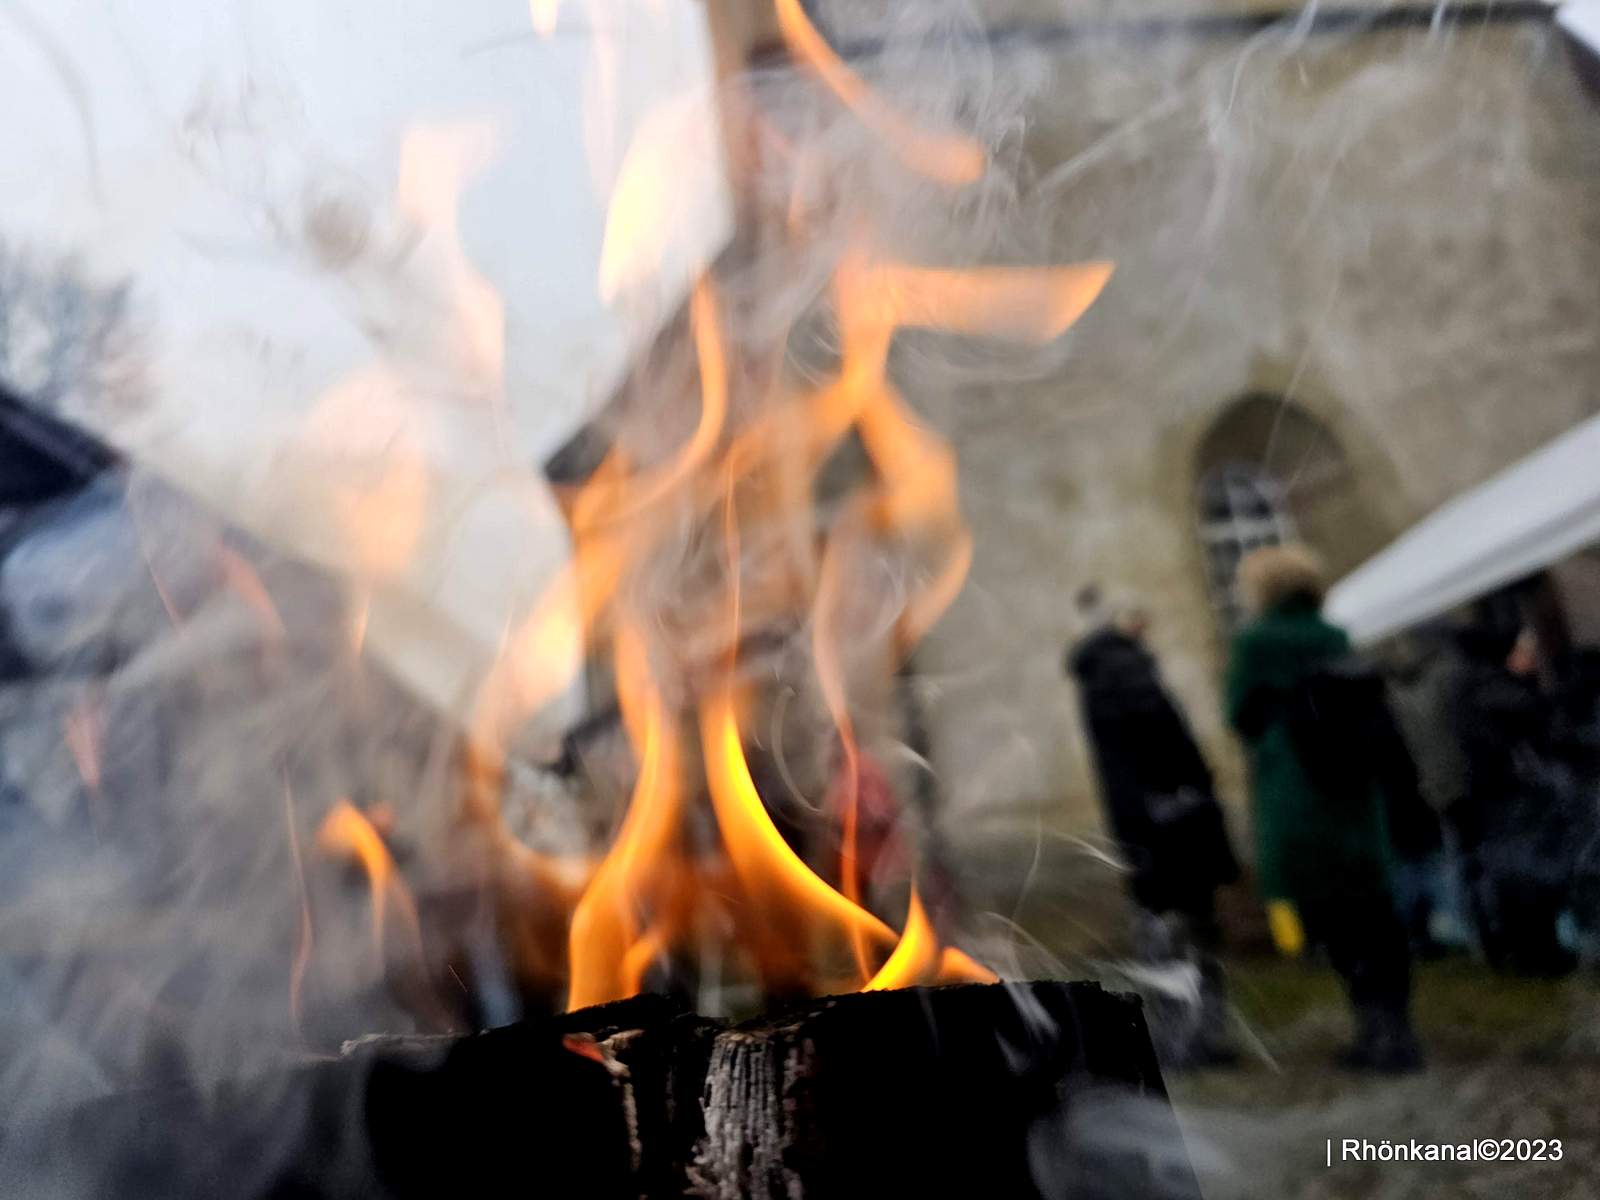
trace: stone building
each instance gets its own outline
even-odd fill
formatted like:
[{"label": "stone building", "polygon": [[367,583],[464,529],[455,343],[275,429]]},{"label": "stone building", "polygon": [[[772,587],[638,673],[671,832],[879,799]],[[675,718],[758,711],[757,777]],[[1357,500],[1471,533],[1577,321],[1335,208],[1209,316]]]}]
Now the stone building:
[{"label": "stone building", "polygon": [[1529,8],[1289,12],[1276,21],[1216,4],[1207,16],[1155,22],[1063,24],[1060,6],[1034,2],[995,13],[985,43],[998,71],[1029,79],[1034,91],[1020,145],[1023,185],[1051,189],[1039,218],[1052,261],[1107,257],[1119,264],[1110,288],[1070,336],[1070,353],[1042,379],[954,390],[904,356],[903,386],[955,442],[977,554],[967,590],[917,655],[934,759],[943,785],[946,825],[966,838],[1021,827],[1092,829],[1099,821],[1083,737],[1060,659],[1076,633],[1071,596],[1091,580],[1139,597],[1153,615],[1152,640],[1243,824],[1243,771],[1216,702],[1228,628],[1230,564],[1252,541],[1292,531],[1322,551],[1336,574],[1349,570],[1437,505],[1600,409],[1600,121],[1545,10]]},{"label": "stone building", "polygon": [[[1232,567],[1251,545],[1293,536],[1311,543],[1340,577],[1437,507],[1600,409],[1600,113],[1546,4],[1404,5],[1363,0],[1335,8],[1221,0],[1180,7],[1160,0],[927,0],[807,0],[806,9],[852,67],[899,100],[907,79],[960,73],[966,102],[982,107],[985,78],[1022,114],[990,144],[994,161],[1016,188],[998,201],[1011,225],[995,242],[1009,262],[1116,261],[1112,283],[1045,366],[984,357],[979,370],[953,372],[946,346],[913,333],[897,342],[896,377],[908,400],[955,445],[975,556],[966,590],[916,653],[914,689],[947,837],[981,863],[991,851],[1013,864],[1019,832],[1093,833],[1101,824],[1085,739],[1061,659],[1080,630],[1071,600],[1089,582],[1140,602],[1154,618],[1150,639],[1214,766],[1243,847],[1248,847],[1244,766],[1217,702],[1230,632],[1237,619]],[[722,75],[786,58],[770,5],[710,0]]]}]

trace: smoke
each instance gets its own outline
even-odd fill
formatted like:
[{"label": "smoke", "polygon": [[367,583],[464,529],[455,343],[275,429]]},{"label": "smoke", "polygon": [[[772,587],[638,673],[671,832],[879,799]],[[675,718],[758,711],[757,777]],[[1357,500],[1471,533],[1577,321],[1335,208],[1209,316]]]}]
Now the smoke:
[{"label": "smoke", "polygon": [[[130,462],[37,508],[7,531],[0,597],[17,668],[3,687],[0,967],[8,1000],[0,1044],[0,1090],[18,1127],[104,1097],[175,1081],[211,1090],[373,1031],[469,1029],[560,998],[529,945],[563,948],[566,903],[526,875],[507,881],[506,853],[595,854],[608,843],[633,767],[603,733],[573,744],[575,777],[514,757],[501,784],[510,851],[463,812],[462,717],[401,683],[364,641],[371,597],[323,551],[302,559],[225,521],[175,479],[155,474],[136,448]],[[963,6],[929,5],[915,23],[895,27],[872,81],[912,121],[981,140],[997,163],[980,185],[958,195],[886,156],[881,139],[794,67],[770,65],[727,85],[726,112],[758,142],[757,167],[738,184],[755,215],[715,274],[733,367],[735,422],[746,427],[765,413],[775,388],[836,369],[839,346],[827,285],[850,247],[870,244],[887,258],[949,266],[1024,259],[1001,249],[1016,206],[1005,155],[1015,155],[1029,81],[996,74],[989,54],[939,50],[935,76],[924,58],[942,28],[976,29]],[[452,313],[439,292],[440,272],[347,171],[299,145],[272,143],[295,99],[280,78],[235,113],[213,93],[196,99],[177,142],[261,236],[251,251],[298,274],[317,273],[386,366],[436,392],[477,388],[447,374],[468,353],[435,328]],[[6,381],[38,404],[122,434],[150,411],[149,388],[225,386],[201,365],[186,377],[145,369],[163,355],[161,315],[138,310],[137,286],[102,292],[66,264],[26,263],[36,301],[5,299]],[[720,548],[700,513],[682,512],[677,536],[631,573],[629,605],[666,630],[682,698],[715,655]],[[694,429],[701,380],[687,320],[665,328],[596,423],[593,435],[649,466],[664,462]],[[794,699],[774,728],[773,749],[804,812],[818,811],[834,753],[801,606],[788,622],[754,623],[744,670],[774,676]],[[847,556],[857,591],[840,615],[866,739],[904,731],[882,649],[918,580],[913,559],[862,543]],[[346,803],[378,831],[411,900],[318,831]],[[755,530],[741,549],[747,596],[797,566],[782,530]],[[860,464],[835,466],[839,505],[859,481]],[[303,522],[307,497],[283,495],[274,511]],[[248,423],[248,402],[221,395],[192,402],[229,405]],[[7,280],[21,280],[22,259],[6,257]],[[316,481],[290,472],[282,486],[313,488]],[[244,380],[240,398],[264,392],[263,380]],[[276,386],[293,377],[262,359]]]},{"label": "smoke", "polygon": [[[3,737],[8,805],[6,944],[27,1019],[40,1025],[13,1046],[24,1058],[7,1077],[8,1094],[42,1103],[56,1097],[41,1081],[11,1090],[37,1048],[69,1047],[100,1086],[130,1086],[147,1067],[208,1079],[294,1047],[334,1008],[333,1028],[347,1035],[407,1018],[382,996],[381,962],[375,976],[365,921],[344,930],[321,918],[365,906],[364,884],[311,846],[318,822],[340,796],[394,808],[398,844],[435,837],[443,820],[444,781],[427,760],[443,733],[439,718],[355,661],[342,599],[330,582],[253,544],[151,479],[108,479],[37,517],[8,558],[0,583],[12,635],[32,675],[9,684]],[[313,944],[301,947],[301,911],[318,889],[333,903],[318,915]],[[291,997],[292,966],[302,949],[312,956],[300,1015]],[[246,563],[261,591],[228,583],[222,563]],[[281,620],[263,617],[262,596]]]},{"label": "smoke", "polygon": [[[1191,526],[1194,446],[1227,400],[1257,389],[1282,396],[1336,430],[1384,527],[1394,529],[1498,466],[1507,448],[1495,429],[1504,394],[1540,396],[1515,435],[1528,449],[1588,412],[1577,383],[1597,353],[1592,327],[1578,318],[1596,245],[1584,180],[1594,168],[1584,103],[1548,25],[1445,14],[1438,24],[1326,19],[1311,9],[1283,21],[1141,24],[1136,10],[1097,16],[1057,5],[1035,5],[1008,35],[956,41],[1009,86],[1026,83],[1008,187],[993,200],[1003,219],[976,230],[1004,253],[1043,262],[1105,257],[1119,265],[1105,296],[1062,343],[1036,356],[915,333],[896,342],[896,378],[927,419],[959,447],[977,556],[968,589],[918,657],[942,701],[930,714],[938,766],[953,810],[978,821],[1067,800],[1083,819],[1090,813],[1089,764],[1055,656],[1073,634],[1069,597],[1088,580],[1117,582],[1152,600],[1153,642],[1207,749],[1235,791],[1243,782],[1215,699],[1216,647]],[[1269,467],[1310,492],[1304,464],[1281,438]]]},{"label": "smoke", "polygon": [[[830,378],[843,349],[829,284],[857,245],[895,261],[953,267],[1117,259],[1119,277],[1084,331],[1039,348],[920,330],[895,339],[892,377],[920,415],[963,448],[964,508],[979,530],[977,582],[919,658],[923,676],[906,686],[885,665],[896,616],[925,579],[915,549],[863,537],[842,552],[852,586],[838,620],[858,733],[895,771],[901,796],[925,794],[930,771],[902,706],[908,690],[934,714],[933,772],[958,814],[1054,795],[1084,764],[1056,748],[1069,722],[1039,606],[1068,610],[1068,591],[1040,597],[1039,551],[1007,530],[1039,527],[1044,457],[1064,455],[1088,476],[1139,475],[1153,418],[1090,424],[1130,394],[1181,409],[1184,375],[1209,382],[1234,374],[1246,340],[1294,362],[1292,391],[1325,360],[1350,365],[1345,385],[1358,406],[1379,371],[1356,344],[1382,317],[1364,281],[1394,242],[1480,247],[1522,175],[1559,175],[1551,148],[1502,115],[1525,101],[1514,73],[1450,85],[1474,50],[1449,30],[1388,32],[1382,54],[1352,48],[1361,31],[1313,36],[1309,16],[1232,38],[1162,35],[1088,22],[1069,37],[991,36],[996,14],[960,0],[870,5],[825,4],[819,23],[879,95],[919,128],[975,138],[990,166],[975,184],[955,189],[918,175],[809,74],[784,61],[761,64],[721,88],[743,224],[713,273],[729,351],[732,427],[750,428],[786,389]],[[568,775],[529,755],[512,757],[501,798],[511,850],[462,814],[464,703],[442,712],[363,647],[367,598],[325,560],[314,566],[234,527],[138,460],[9,530],[0,587],[7,633],[25,666],[0,692],[0,1094],[18,1121],[159,1081],[232,1079],[372,1031],[448,1030],[501,1021],[558,998],[565,900],[553,882],[507,870],[507,853],[596,854],[607,844],[635,768],[612,721],[569,741]],[[315,276],[385,361],[419,356],[442,309],[434,275],[407,272],[409,247],[337,165],[264,144],[247,121],[209,134],[197,117],[182,136],[226,154],[227,191],[268,236],[272,261]],[[731,569],[706,512],[667,512],[676,534],[629,573],[628,608],[644,615],[675,701],[691,699],[723,647],[717,602],[731,572],[755,601],[817,571],[815,529],[753,530]],[[127,292],[98,295],[48,267],[41,278],[73,303],[27,307],[0,287],[5,383],[67,411],[141,411],[142,359],[162,328],[128,314]],[[1110,946],[1065,962],[1034,929],[1114,907],[1119,867],[1105,846],[1041,837],[1046,865],[1002,836],[989,863],[980,829],[960,849],[972,900],[991,915],[966,922],[978,956],[1016,975],[1104,967]],[[762,723],[773,768],[768,801],[815,821],[837,751],[810,649],[810,612],[777,604],[748,630],[742,669],[786,698]],[[584,435],[648,468],[665,464],[695,430],[702,378],[688,319],[662,327]],[[1495,278],[1462,266],[1419,285],[1407,301],[1423,308],[1445,294],[1508,329],[1535,330],[1553,289],[1525,286],[1549,261],[1534,245],[1572,192],[1566,184],[1494,251]],[[417,924],[349,859],[318,841],[324,817],[348,799],[380,830],[415,901]],[[1070,568],[1115,559],[1117,497],[1091,480],[1087,507],[1105,520],[1063,551]],[[830,521],[864,474],[857,445],[847,442],[817,488]],[[1483,326],[1466,320],[1424,332],[1410,387]],[[929,858],[943,854],[931,807],[912,822]],[[1452,188],[1480,198],[1449,212],[1427,197]],[[249,176],[254,150],[274,151],[272,181]],[[454,360],[407,363],[439,387]],[[587,699],[594,714],[612,701],[603,683]],[[373,907],[386,895],[388,921],[375,936]]]}]

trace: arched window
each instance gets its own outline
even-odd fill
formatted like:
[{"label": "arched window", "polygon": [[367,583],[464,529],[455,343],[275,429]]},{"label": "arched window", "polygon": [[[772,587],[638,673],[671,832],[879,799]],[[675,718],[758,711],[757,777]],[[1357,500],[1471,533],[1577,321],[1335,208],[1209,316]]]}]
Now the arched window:
[{"label": "arched window", "polygon": [[1325,421],[1288,397],[1253,391],[1223,407],[1195,450],[1195,523],[1204,558],[1207,588],[1224,635],[1231,634],[1243,616],[1234,584],[1239,559],[1258,546],[1299,539],[1316,550],[1336,579],[1387,543],[1393,533],[1375,505],[1378,488],[1394,488],[1380,456],[1369,450],[1357,466]]},{"label": "arched window", "polygon": [[1237,569],[1242,558],[1252,550],[1293,540],[1297,537],[1282,484],[1264,471],[1246,463],[1229,463],[1209,469],[1200,479],[1196,501],[1198,533],[1205,558],[1208,591],[1224,632],[1232,632],[1241,622],[1243,608],[1236,586]]}]

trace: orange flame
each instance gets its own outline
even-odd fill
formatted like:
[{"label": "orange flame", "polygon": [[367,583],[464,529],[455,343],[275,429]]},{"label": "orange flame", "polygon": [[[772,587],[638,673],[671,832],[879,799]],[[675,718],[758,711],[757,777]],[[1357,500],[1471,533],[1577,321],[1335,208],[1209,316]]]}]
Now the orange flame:
[{"label": "orange flame", "polygon": [[936,935],[915,889],[911,893],[906,923],[899,942],[880,970],[865,986],[864,990],[887,990],[911,986],[928,981],[935,976],[941,965],[940,949]]},{"label": "orange flame", "polygon": [[[951,980],[994,980],[991,971],[948,943],[909,870],[909,901],[899,930],[869,908],[858,853],[857,664],[894,667],[934,625],[959,594],[972,560],[953,447],[919,421],[890,381],[889,354],[898,331],[923,327],[960,335],[1045,344],[1071,328],[1104,289],[1113,268],[1103,261],[1045,268],[951,268],[890,261],[857,246],[839,262],[828,295],[838,320],[840,363],[832,378],[814,387],[774,382],[755,405],[738,388],[758,371],[743,359],[709,272],[693,286],[688,317],[698,370],[699,420],[670,454],[657,456],[621,440],[584,483],[561,494],[574,548],[570,564],[543,596],[508,621],[503,651],[476,701],[463,783],[466,816],[487,827],[494,868],[510,893],[558,908],[556,921],[525,919],[533,954],[563,960],[569,1006],[595,1005],[640,991],[655,963],[714,944],[773,991],[834,986],[880,989]],[[628,806],[598,861],[539,854],[515,840],[497,811],[509,751],[520,725],[607,655],[634,764]],[[809,632],[815,681],[845,759],[838,866],[816,867],[783,836],[755,783],[742,726],[759,696],[744,641],[773,629]],[[360,645],[368,586],[409,568],[425,535],[429,437],[389,374],[372,370],[333,390],[312,416],[311,434],[379,424],[392,435],[370,477],[340,477],[327,507],[362,576],[353,636]],[[486,129],[462,126],[413,129],[402,148],[398,204],[441,269],[451,302],[444,332],[456,364],[499,396],[505,309],[468,259],[457,226],[462,187],[489,155]],[[648,114],[610,186],[598,287],[608,303],[671,270],[674,210],[659,201],[686,144],[678,110]],[[774,0],[781,30],[795,56],[911,169],[948,186],[973,182],[987,169],[984,146],[963,134],[920,131],[855,75],[810,22],[800,0]],[[360,863],[370,885],[375,946],[385,952],[385,923],[400,914],[420,954],[416,908],[377,827],[346,800],[322,824],[316,847]],[[869,633],[856,629],[854,565],[862,554],[903,564],[910,585]],[[870,473],[821,529],[815,494],[828,459],[851,436],[864,448]],[[610,97],[619,60],[604,31],[595,33],[596,99]],[[534,31],[550,37],[559,19],[559,0],[529,0]],[[687,580],[681,607],[660,602],[662,576]],[[259,609],[251,578],[236,571],[232,584]],[[589,113],[591,136],[614,115]],[[716,831],[695,822],[707,803]],[[720,514],[723,555],[712,536]]]},{"label": "orange flame", "polygon": [[825,85],[868,126],[880,135],[907,167],[939,182],[954,185],[972,183],[983,175],[988,158],[982,146],[972,139],[956,135],[937,136],[918,129],[868,88],[831,48],[807,16],[801,0],[775,0],[780,29],[792,52],[815,72]]},{"label": "orange flame", "polygon": [[481,741],[494,743],[493,725],[517,721],[545,704],[569,682],[581,661],[581,649],[606,612],[628,563],[638,561],[659,532],[657,506],[690,483],[695,472],[706,464],[723,432],[728,400],[727,367],[715,295],[709,283],[702,280],[691,294],[691,324],[698,352],[702,381],[702,414],[694,433],[673,459],[654,470],[634,475],[618,454],[609,458],[573,502],[571,515],[574,538],[574,559],[513,633],[500,667],[487,689],[478,731]]},{"label": "orange flame", "polygon": [[406,935],[414,948],[420,950],[420,924],[414,903],[381,836],[368,818],[346,800],[340,800],[329,812],[318,831],[315,843],[318,849],[329,856],[344,856],[359,863],[367,877],[371,896],[374,945],[381,961],[385,955],[387,918],[392,906],[403,922]]},{"label": "orange flame", "polygon": [[[955,457],[947,444],[919,423],[888,382],[888,348],[897,328],[925,325],[971,334],[1044,342],[1066,329],[1104,287],[1110,268],[1103,264],[1032,270],[948,271],[874,262],[859,255],[842,266],[835,288],[844,357],[836,380],[809,394],[798,394],[730,429],[730,371],[715,290],[704,280],[695,288],[689,311],[700,368],[701,418],[683,447],[659,465],[641,466],[617,449],[568,502],[576,552],[572,565],[511,638],[500,676],[486,694],[477,744],[483,763],[497,762],[503,733],[565,683],[586,648],[610,639],[624,723],[637,757],[637,775],[626,816],[574,908],[568,934],[569,1004],[576,1007],[624,997],[639,989],[651,964],[709,928],[730,925],[768,988],[785,991],[834,983],[887,989],[925,981],[993,979],[993,974],[942,940],[914,890],[900,934],[864,905],[855,857],[855,811],[847,790],[838,887],[824,879],[784,840],[756,788],[742,745],[735,655],[749,607],[762,620],[810,595],[814,659],[825,703],[839,731],[849,773],[857,750],[834,608],[850,590],[846,562],[852,539],[896,538],[925,562],[924,581],[907,596],[896,624],[891,653],[907,653],[957,595],[971,558],[971,541],[959,514]],[[705,522],[720,505],[724,523],[724,621],[714,684],[698,699],[701,765],[733,888],[710,886],[714,863],[694,861],[684,845],[690,774],[674,713],[650,660],[665,651],[657,632],[631,610],[630,578],[675,544],[685,519]],[[824,542],[820,573],[796,576],[798,593],[778,589],[743,597],[739,510],[797,531],[787,544],[804,546],[815,475],[835,443],[854,428],[875,473]],[[493,797],[481,785],[476,784],[476,811],[493,815]]]},{"label": "orange flame", "polygon": [[708,782],[718,826],[734,869],[760,919],[779,925],[791,924],[794,914],[801,914],[815,934],[859,935],[885,948],[896,939],[890,927],[823,881],[786,842],[768,814],[750,774],[740,738],[733,696],[726,692],[707,703],[702,721],[702,735]]},{"label": "orange flame", "polygon": [[1097,299],[1113,273],[1113,263],[1099,261],[1049,268],[984,268],[961,270],[924,268],[895,263],[868,263],[857,258],[841,274],[842,305],[863,330],[880,330],[901,327],[929,327],[960,333],[1041,343],[1051,341],[1067,331]]},{"label": "orange flame", "polygon": [[570,1006],[581,1007],[631,995],[667,935],[645,929],[652,903],[662,898],[661,874],[672,869],[677,857],[681,796],[678,750],[663,703],[651,684],[645,644],[640,634],[629,626],[619,636],[617,650],[619,695],[627,725],[641,751],[638,778],[627,814],[609,854],[600,865],[573,914],[570,936]]}]

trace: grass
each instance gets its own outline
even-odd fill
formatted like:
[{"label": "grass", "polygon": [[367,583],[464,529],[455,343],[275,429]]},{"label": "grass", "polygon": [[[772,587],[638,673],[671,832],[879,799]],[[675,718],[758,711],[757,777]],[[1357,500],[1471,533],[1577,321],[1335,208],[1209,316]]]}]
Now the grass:
[{"label": "grass", "polygon": [[[1260,1049],[1238,1068],[1173,1075],[1168,1083],[1208,1198],[1239,1197],[1587,1196],[1600,1173],[1600,1128],[1592,1099],[1600,1084],[1600,983],[1591,974],[1549,981],[1497,975],[1465,957],[1417,965],[1414,1017],[1430,1063],[1422,1074],[1394,1079],[1353,1074],[1333,1068],[1331,1059],[1349,1037],[1349,1018],[1336,979],[1326,965],[1249,956],[1228,962],[1234,1004]],[[1561,1138],[1567,1151],[1561,1163],[1436,1164],[1324,1164],[1325,1139],[1346,1137],[1453,1142],[1468,1138]]]},{"label": "grass", "polygon": [[[1419,1031],[1435,1050],[1449,1059],[1468,1061],[1482,1056],[1512,1054],[1545,1058],[1556,1048],[1572,1052],[1600,1007],[1600,980],[1582,973],[1558,981],[1500,975],[1463,956],[1416,964],[1414,984],[1414,1014]],[[1266,1042],[1294,1042],[1298,1030],[1309,1022],[1322,1024],[1344,1020],[1344,999],[1336,977],[1324,963],[1252,957],[1232,959],[1228,965],[1232,1001],[1251,1029]]]}]

